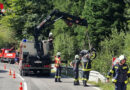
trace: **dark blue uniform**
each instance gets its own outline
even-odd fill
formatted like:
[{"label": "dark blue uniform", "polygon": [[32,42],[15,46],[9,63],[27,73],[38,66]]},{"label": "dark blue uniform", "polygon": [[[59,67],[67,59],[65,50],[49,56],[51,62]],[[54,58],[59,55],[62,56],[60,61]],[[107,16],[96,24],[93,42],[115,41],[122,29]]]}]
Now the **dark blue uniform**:
[{"label": "dark blue uniform", "polygon": [[83,85],[86,86],[87,86],[87,82],[89,78],[89,75],[91,70],[91,66],[92,60],[91,61],[90,56],[88,50],[82,50],[80,53],[80,54],[82,57],[82,63],[83,69],[82,67],[83,75]]},{"label": "dark blue uniform", "polygon": [[80,60],[78,59],[76,59],[72,61],[74,74],[74,85],[79,85],[79,70]]},{"label": "dark blue uniform", "polygon": [[108,80],[113,73],[113,79],[112,80],[115,84],[115,90],[126,90],[126,86],[128,82],[128,78],[130,77],[130,72],[128,68],[127,64],[122,64],[124,65],[115,64],[117,65],[114,65],[112,69],[110,71],[107,76],[107,78]]},{"label": "dark blue uniform", "polygon": [[87,86],[87,82],[89,79],[89,75],[91,70],[91,66],[92,60],[91,60],[88,58],[82,58],[82,62],[83,70],[82,68],[83,74],[83,85],[86,86]]}]

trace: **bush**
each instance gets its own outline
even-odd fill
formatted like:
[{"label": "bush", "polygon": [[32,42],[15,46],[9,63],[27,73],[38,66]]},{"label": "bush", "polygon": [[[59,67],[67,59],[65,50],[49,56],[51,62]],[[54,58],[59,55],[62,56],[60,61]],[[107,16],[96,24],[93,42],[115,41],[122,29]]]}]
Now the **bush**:
[{"label": "bush", "polygon": [[101,50],[101,51],[96,54],[98,54],[96,59],[93,64],[93,68],[98,71],[105,75],[106,75],[110,68],[111,68],[112,64],[112,57],[119,56],[121,53],[122,55],[124,44],[124,33],[122,32],[119,34],[115,28],[113,31],[112,29],[112,34],[109,38],[107,37],[103,42],[102,40],[100,44]]}]

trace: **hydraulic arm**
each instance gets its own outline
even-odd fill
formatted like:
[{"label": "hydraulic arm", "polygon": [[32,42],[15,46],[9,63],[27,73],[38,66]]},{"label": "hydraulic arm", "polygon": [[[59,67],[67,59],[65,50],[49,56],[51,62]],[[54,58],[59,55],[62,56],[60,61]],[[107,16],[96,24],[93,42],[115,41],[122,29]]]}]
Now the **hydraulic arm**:
[{"label": "hydraulic arm", "polygon": [[40,31],[44,28],[45,28],[50,25],[51,25],[59,19],[63,19],[66,23],[74,23],[79,25],[86,26],[87,28],[88,23],[87,25],[87,20],[83,19],[82,19],[79,17],[71,15],[67,13],[61,12],[59,10],[56,10],[52,11],[50,15],[49,15],[36,27],[34,36],[35,40],[35,47],[37,51],[38,55],[38,57],[42,57],[43,54],[44,56],[44,52],[42,50],[42,46],[41,48],[42,44],[41,46],[39,39],[38,41],[39,34],[40,36]]}]

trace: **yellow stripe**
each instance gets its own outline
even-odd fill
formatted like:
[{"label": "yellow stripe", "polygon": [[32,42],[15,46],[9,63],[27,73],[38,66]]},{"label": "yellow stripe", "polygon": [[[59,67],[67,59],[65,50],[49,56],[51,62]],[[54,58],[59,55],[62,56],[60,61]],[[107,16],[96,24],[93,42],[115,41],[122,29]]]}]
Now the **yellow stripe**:
[{"label": "yellow stripe", "polygon": [[56,61],[59,61],[61,59],[57,58],[56,57]]},{"label": "yellow stripe", "polygon": [[80,79],[74,79],[74,81],[78,81]]},{"label": "yellow stripe", "polygon": [[127,66],[124,66],[123,69],[127,69]]},{"label": "yellow stripe", "polygon": [[81,79],[87,81],[89,81],[85,78]]},{"label": "yellow stripe", "polygon": [[68,20],[72,20],[72,18],[68,17],[67,18]]},{"label": "yellow stripe", "polygon": [[118,81],[114,79],[113,80],[112,78],[112,82],[115,83]]},{"label": "yellow stripe", "polygon": [[113,74],[115,72],[112,70],[109,71]]},{"label": "yellow stripe", "polygon": [[109,74],[108,76],[107,74],[107,78],[110,78]]},{"label": "yellow stripe", "polygon": [[58,76],[55,76],[55,78],[58,78]]},{"label": "yellow stripe", "polygon": [[127,84],[128,82],[128,80],[127,80],[123,83]]},{"label": "yellow stripe", "polygon": [[82,71],[91,71],[91,69],[82,69]]},{"label": "yellow stripe", "polygon": [[83,69],[85,68],[84,65],[83,61],[82,63]]},{"label": "yellow stripe", "polygon": [[90,58],[94,58],[95,57],[95,53],[92,53]]},{"label": "yellow stripe", "polygon": [[59,76],[56,78],[61,78],[61,76]]},{"label": "yellow stripe", "polygon": [[87,62],[86,69],[87,69],[88,64]]},{"label": "yellow stripe", "polygon": [[116,66],[113,68],[118,69],[118,67]]},{"label": "yellow stripe", "polygon": [[130,74],[130,71],[128,71],[127,74]]}]

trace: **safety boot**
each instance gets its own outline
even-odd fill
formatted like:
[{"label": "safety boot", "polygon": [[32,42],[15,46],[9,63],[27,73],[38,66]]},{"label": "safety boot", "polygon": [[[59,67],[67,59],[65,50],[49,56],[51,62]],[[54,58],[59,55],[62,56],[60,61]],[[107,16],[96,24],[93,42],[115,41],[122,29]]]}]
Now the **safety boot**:
[{"label": "safety boot", "polygon": [[60,78],[58,78],[57,82],[58,80],[58,82],[62,82]]},{"label": "safety boot", "polygon": [[85,80],[83,80],[83,85],[84,87],[88,86]]},{"label": "safety boot", "polygon": [[74,81],[74,85],[76,85],[76,81]]},{"label": "safety boot", "polygon": [[55,78],[55,82],[57,82],[57,78]]},{"label": "safety boot", "polygon": [[76,81],[76,85],[79,85],[79,81]]}]

